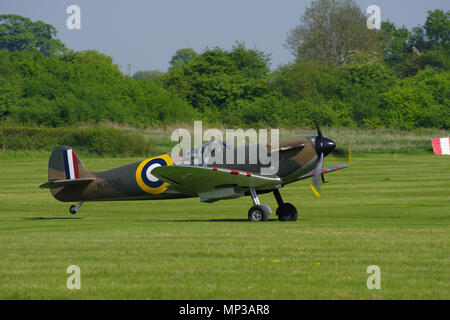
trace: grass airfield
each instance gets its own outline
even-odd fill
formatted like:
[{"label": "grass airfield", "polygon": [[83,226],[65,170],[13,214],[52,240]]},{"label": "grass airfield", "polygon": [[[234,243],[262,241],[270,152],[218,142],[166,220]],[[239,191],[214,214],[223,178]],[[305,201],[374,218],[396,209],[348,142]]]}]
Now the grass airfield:
[{"label": "grass airfield", "polygon": [[[316,199],[305,180],[281,189],[284,200],[298,206],[300,219],[296,222],[279,222],[274,214],[267,223],[249,223],[246,214],[252,203],[250,197],[205,204],[196,199],[131,202],[109,202],[85,203],[76,216],[68,214],[69,203],[61,203],[52,198],[48,191],[36,187],[47,180],[47,154],[41,156],[0,158],[0,299],[398,299],[450,299],[450,157],[429,154],[415,155],[398,154],[354,155],[351,168],[325,175],[329,183],[322,185],[322,198]],[[92,171],[108,169],[142,159],[93,158],[81,157],[84,163]],[[81,290],[69,290],[66,286],[68,265],[78,265],[81,269]],[[370,275],[365,272],[369,265],[378,265],[381,270],[381,290],[369,290],[365,284]],[[260,195],[261,200],[276,210],[276,203],[272,194]],[[327,158],[324,165],[346,163],[341,160]]]}]

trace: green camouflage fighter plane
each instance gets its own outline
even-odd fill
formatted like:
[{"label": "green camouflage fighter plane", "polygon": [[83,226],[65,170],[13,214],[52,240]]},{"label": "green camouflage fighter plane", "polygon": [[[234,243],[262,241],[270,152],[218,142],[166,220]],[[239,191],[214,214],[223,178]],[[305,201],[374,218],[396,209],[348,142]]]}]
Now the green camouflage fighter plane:
[{"label": "green camouflage fighter plane", "polygon": [[[49,160],[48,181],[39,187],[49,188],[51,193],[58,201],[79,203],[70,207],[70,213],[75,214],[84,202],[95,201],[134,200],[154,200],[199,197],[201,202],[210,202],[250,195],[254,204],[248,212],[248,220],[253,221],[266,221],[272,212],[269,206],[259,202],[258,194],[273,192],[278,205],[276,213],[280,221],[296,221],[298,216],[297,209],[292,204],[284,202],[279,191],[284,185],[311,177],[313,181],[311,188],[319,198],[319,183],[325,173],[347,168],[349,165],[323,167],[323,158],[333,152],[342,155],[342,151],[336,150],[335,142],[323,136],[318,128],[318,136],[297,137],[281,139],[277,150],[272,150],[269,144],[265,146],[267,153],[279,157],[277,174],[265,175],[261,173],[261,169],[270,165],[263,165],[259,158],[254,165],[249,162],[249,153],[255,151],[250,146],[234,147],[222,142],[215,141],[204,144],[203,146],[186,153],[188,158],[193,159],[200,151],[205,159],[213,155],[216,161],[213,165],[204,164],[206,161],[199,165],[183,162],[175,164],[170,153],[102,172],[92,172],[86,169],[70,146],[59,146],[53,151]],[[226,155],[231,152],[234,158],[241,152],[245,149],[245,160],[243,164],[218,164],[217,159],[226,159]],[[263,145],[255,145],[260,149]]]}]

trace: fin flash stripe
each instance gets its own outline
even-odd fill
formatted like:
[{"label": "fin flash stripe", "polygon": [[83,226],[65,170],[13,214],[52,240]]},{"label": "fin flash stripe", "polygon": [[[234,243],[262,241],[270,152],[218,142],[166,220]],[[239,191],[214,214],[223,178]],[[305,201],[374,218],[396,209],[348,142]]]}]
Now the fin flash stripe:
[{"label": "fin flash stripe", "polygon": [[66,177],[67,180],[79,179],[78,160],[76,153],[71,149],[66,149],[68,150],[63,150],[64,165]]}]

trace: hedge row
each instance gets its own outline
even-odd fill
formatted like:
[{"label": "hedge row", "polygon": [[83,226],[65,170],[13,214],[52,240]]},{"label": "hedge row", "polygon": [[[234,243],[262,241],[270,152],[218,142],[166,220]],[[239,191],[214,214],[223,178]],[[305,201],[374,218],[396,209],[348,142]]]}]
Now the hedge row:
[{"label": "hedge row", "polygon": [[116,156],[116,155],[127,156],[148,155],[151,149],[149,141],[142,135],[137,132],[128,131],[111,128],[51,128],[33,127],[29,128],[25,127],[6,127],[0,129],[0,148],[3,150],[28,150],[51,151],[58,145],[69,145],[79,152],[92,154]]}]

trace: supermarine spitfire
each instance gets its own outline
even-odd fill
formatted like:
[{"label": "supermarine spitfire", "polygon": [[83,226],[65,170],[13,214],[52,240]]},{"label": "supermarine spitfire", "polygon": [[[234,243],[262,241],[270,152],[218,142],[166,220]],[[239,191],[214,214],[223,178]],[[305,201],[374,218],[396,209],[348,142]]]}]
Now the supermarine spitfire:
[{"label": "supermarine spitfire", "polygon": [[[344,165],[323,167],[324,157],[334,152],[339,154],[334,141],[323,136],[318,127],[318,136],[297,137],[281,139],[277,150],[271,150],[271,145],[259,146],[267,148],[269,153],[278,153],[279,167],[277,174],[265,175],[260,173],[263,166],[259,161],[254,164],[246,162],[242,164],[198,164],[174,163],[170,153],[102,172],[92,172],[87,170],[70,146],[59,146],[52,153],[49,160],[48,181],[39,187],[49,188],[51,193],[58,201],[79,203],[70,207],[70,213],[75,214],[84,202],[95,201],[144,200],[172,199],[198,197],[203,202],[210,202],[250,195],[254,204],[248,212],[248,220],[253,221],[267,221],[271,211],[269,206],[259,201],[258,194],[273,192],[278,205],[276,213],[280,221],[296,221],[298,216],[297,209],[290,203],[284,202],[278,190],[288,184],[311,177],[313,181],[311,188],[319,198],[319,184],[324,174],[350,166]],[[248,160],[249,146],[233,147],[223,142],[213,141],[193,150],[191,155],[208,150],[213,153],[220,149],[220,154],[213,154],[217,157],[226,157],[227,153],[237,154],[244,147]],[[220,148],[209,148],[215,144],[220,144]]]}]

